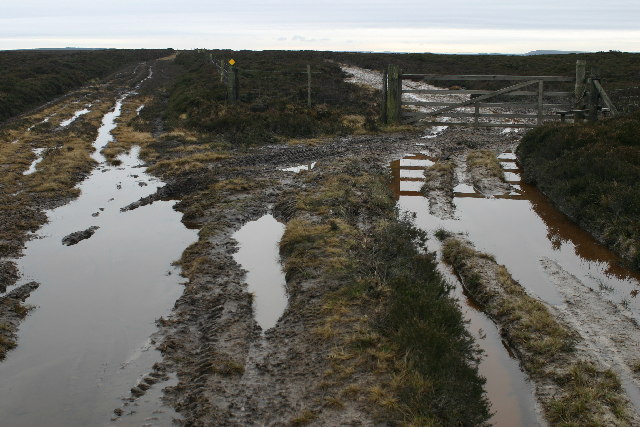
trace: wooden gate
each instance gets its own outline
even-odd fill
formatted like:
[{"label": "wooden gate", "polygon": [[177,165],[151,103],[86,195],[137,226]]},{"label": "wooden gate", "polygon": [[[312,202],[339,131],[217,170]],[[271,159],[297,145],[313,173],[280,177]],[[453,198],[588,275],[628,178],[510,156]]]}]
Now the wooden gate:
[{"label": "wooden gate", "polygon": [[[382,116],[384,123],[417,123],[422,121],[426,124],[437,126],[463,125],[461,126],[528,128],[535,127],[550,121],[565,121],[568,116],[575,122],[581,121],[586,117],[595,121],[599,113],[613,115],[617,112],[600,83],[597,71],[592,68],[590,75],[586,76],[586,62],[579,60],[576,65],[576,76],[538,76],[402,74],[397,66],[390,65],[383,78],[383,101]],[[508,82],[509,86],[496,90],[471,90],[450,87],[447,89],[419,87],[421,82],[440,82],[486,81]],[[548,89],[549,84],[567,87],[564,91]],[[428,100],[414,98],[428,94]],[[605,106],[599,105],[602,100]]]}]

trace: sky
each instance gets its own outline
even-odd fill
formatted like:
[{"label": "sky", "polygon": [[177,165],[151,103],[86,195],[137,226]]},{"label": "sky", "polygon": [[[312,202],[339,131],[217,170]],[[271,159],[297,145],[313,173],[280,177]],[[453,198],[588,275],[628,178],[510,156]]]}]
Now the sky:
[{"label": "sky", "polygon": [[196,48],[262,50],[266,49],[462,53],[525,53],[532,50],[611,51],[640,52],[640,0],[540,0],[527,2],[516,0],[453,0],[449,1],[417,0],[265,0],[261,1],[251,0],[111,0],[102,2],[82,0],[0,0],[0,49],[72,47],[159,48],[191,49]]}]

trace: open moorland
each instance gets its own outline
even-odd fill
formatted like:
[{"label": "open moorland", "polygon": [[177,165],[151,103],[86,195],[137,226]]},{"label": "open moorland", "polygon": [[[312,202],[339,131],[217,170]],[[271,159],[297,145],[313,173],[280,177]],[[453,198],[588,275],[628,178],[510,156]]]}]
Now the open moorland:
[{"label": "open moorland", "polygon": [[[49,412],[48,425],[343,425],[480,426],[485,425],[640,426],[640,342],[639,185],[638,116],[632,113],[590,124],[549,124],[527,132],[506,128],[434,128],[425,123],[412,126],[380,122],[380,71],[392,62],[409,71],[433,73],[571,75],[577,58],[596,64],[613,99],[632,109],[640,56],[616,52],[579,55],[518,56],[400,55],[312,52],[190,51],[104,51],[72,53],[18,52],[24,75],[14,74],[12,88],[29,87],[23,92],[0,89],[4,123],[0,129],[0,400],[7,425],[38,425]],[[277,229],[282,232],[246,263],[238,257],[246,247],[256,247]],[[42,67],[70,79],[51,89]],[[280,280],[254,271],[275,260]],[[283,307],[263,298],[260,287],[283,295]],[[246,241],[242,229],[269,221]],[[258,315],[265,310],[273,313],[274,323],[266,326]],[[228,89],[230,78],[238,78],[238,96]],[[1,61],[19,60],[2,51]],[[77,287],[68,285],[84,270]]]}]

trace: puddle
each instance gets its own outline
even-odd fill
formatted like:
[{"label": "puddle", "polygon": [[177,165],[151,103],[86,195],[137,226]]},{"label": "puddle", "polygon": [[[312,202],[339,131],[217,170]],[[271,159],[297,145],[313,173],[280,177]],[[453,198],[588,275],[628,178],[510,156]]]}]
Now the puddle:
[{"label": "puddle", "polygon": [[115,122],[116,118],[120,116],[123,101],[130,94],[126,94],[117,100],[113,110],[103,116],[102,124],[98,131],[98,134],[94,143],[95,151],[92,155],[93,159],[101,163],[105,161],[105,157],[101,154],[101,150],[114,139],[110,132],[117,126]]},{"label": "puddle", "polygon": [[141,105],[138,107],[137,107],[136,111],[136,115],[139,115],[142,110],[145,106],[144,104],[142,105]]},{"label": "puddle", "polygon": [[247,272],[245,281],[248,285],[248,291],[254,295],[253,304],[256,320],[264,332],[274,326],[286,308],[287,302],[285,277],[280,262],[278,245],[285,229],[284,224],[278,222],[272,215],[268,214],[255,221],[247,223],[239,230],[233,234],[233,238],[238,242],[239,250],[234,255],[234,259]]},{"label": "puddle", "polygon": [[[20,326],[18,345],[0,365],[0,411],[3,425],[20,426],[42,425],[55,426],[82,425],[106,425],[130,390],[161,356],[149,343],[149,338],[156,330],[155,319],[167,315],[182,291],[178,272],[170,263],[179,258],[184,248],[197,239],[196,232],[186,229],[180,221],[181,215],[173,209],[174,202],[163,201],[121,213],[120,208],[156,191],[163,183],[142,172],[137,147],[121,158],[122,164],[115,168],[102,163],[79,186],[82,194],[75,201],[47,213],[49,222],[38,231],[38,237],[27,243],[24,257],[17,260],[23,282],[35,280],[42,284],[26,302],[36,307]],[[73,246],[63,246],[61,240],[68,234],[92,226],[100,227],[92,237]],[[114,113],[108,113],[99,134],[105,136],[105,128],[113,129]]]},{"label": "puddle", "polygon": [[[72,117],[68,119],[61,121],[59,126],[63,128],[69,125],[81,116],[90,112],[91,111],[87,108],[84,109],[76,111]],[[90,108],[91,105],[86,106]]]},{"label": "puddle", "polygon": [[317,162],[313,162],[309,164],[300,165],[292,167],[280,169],[281,171],[298,173],[302,171],[307,171],[311,170],[316,166]]},{"label": "puddle", "polygon": [[[443,220],[429,214],[428,201],[418,193],[405,191],[416,184],[415,179],[401,178],[402,174],[395,174],[395,189],[400,210],[416,213],[416,225],[430,233],[429,250],[437,250],[439,243],[432,233],[440,227],[453,232],[465,232],[478,250],[494,255],[498,263],[506,266],[514,278],[529,291],[550,304],[555,305],[564,303],[562,296],[549,279],[539,260],[546,257],[556,262],[565,270],[593,289],[603,298],[616,304],[625,306],[636,320],[640,321],[640,299],[633,297],[633,292],[640,288],[640,275],[624,268],[622,260],[606,248],[598,244],[593,237],[581,229],[555,208],[548,199],[534,187],[520,181],[521,172],[514,153],[503,153],[498,156],[506,172],[506,177],[512,188],[508,194],[487,198],[460,186],[454,188],[455,219]],[[479,342],[489,356],[483,363],[482,369],[497,362],[488,359],[502,346],[487,333],[487,339]],[[505,399],[504,394],[524,399],[521,392],[523,378],[515,389],[488,393],[495,407]],[[495,382],[499,373],[489,371],[487,390],[498,387]],[[507,405],[504,409],[496,408],[498,415],[504,410],[508,412],[513,410]],[[468,303],[464,308],[468,313],[472,313]],[[397,168],[400,162],[393,162],[391,168]],[[527,408],[527,404],[521,404],[519,408]]]},{"label": "puddle", "polygon": [[122,416],[113,418],[113,425],[132,426],[171,426],[180,425],[179,422],[175,424],[174,420],[182,420],[182,416],[171,407],[157,404],[162,401],[163,395],[163,389],[167,387],[174,387],[179,383],[176,374],[170,374],[168,380],[154,384],[146,393],[134,402],[126,402],[121,406]]},{"label": "puddle", "polygon": [[36,156],[36,159],[32,162],[30,166],[27,170],[23,172],[23,175],[28,175],[32,174],[36,172],[36,166],[44,159],[43,155],[46,149],[44,148],[37,148],[33,150],[33,151]]},{"label": "puddle", "polygon": [[477,193],[473,186],[469,184],[463,183],[457,185],[453,188],[454,193],[463,194],[477,194]]},{"label": "puddle", "polygon": [[[536,405],[533,390],[525,375],[520,369],[517,360],[511,357],[503,344],[498,330],[493,322],[483,313],[475,308],[475,304],[463,294],[462,287],[458,280],[448,267],[439,258],[438,269],[449,283],[454,284],[454,296],[459,300],[465,319],[469,321],[468,328],[485,354],[479,368],[480,372],[487,380],[485,387],[494,415],[490,421],[493,426],[513,427],[518,425],[537,426],[539,421],[535,409]],[[404,170],[415,170],[416,155],[412,155],[391,163],[394,179],[394,187],[400,211],[416,213],[416,225],[430,233],[428,244],[429,251],[437,251],[439,256],[440,243],[432,234],[439,227],[429,212],[429,202],[420,192],[406,190],[423,184],[425,179],[403,178]],[[453,190],[457,193],[477,194],[471,185],[460,184]],[[424,156],[421,161],[430,160]]]}]

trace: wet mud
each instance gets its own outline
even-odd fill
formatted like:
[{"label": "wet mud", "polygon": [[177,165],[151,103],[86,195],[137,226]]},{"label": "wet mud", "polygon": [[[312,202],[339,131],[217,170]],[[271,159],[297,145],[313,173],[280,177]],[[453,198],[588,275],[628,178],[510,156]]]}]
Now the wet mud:
[{"label": "wet mud", "polygon": [[[86,167],[76,171],[73,182],[92,181],[105,190],[66,206],[82,214],[55,226],[48,239],[28,239],[26,230],[34,232],[46,221],[43,209],[62,206],[78,195],[73,193],[32,203],[24,210],[31,222],[2,255],[18,256],[24,243],[39,256],[34,271],[17,264],[24,277],[16,287],[11,264],[3,264],[0,279],[11,291],[1,297],[17,308],[10,330],[19,345],[0,366],[0,378],[14,383],[0,394],[14,425],[38,422],[46,415],[61,414],[48,422],[68,426],[68,407],[80,407],[74,416],[85,424],[171,424],[174,420],[185,425],[375,425],[370,399],[342,399],[337,390],[345,381],[328,382],[349,365],[342,350],[316,332],[324,327],[325,294],[333,289],[333,282],[313,279],[286,283],[287,304],[266,323],[256,317],[261,301],[253,297],[246,266],[234,256],[244,244],[237,234],[244,226],[271,213],[276,221],[287,222],[298,217],[315,220],[299,212],[294,195],[313,187],[318,181],[357,163],[364,172],[379,174],[395,159],[390,171],[400,210],[416,213],[416,224],[430,233],[430,250],[441,251],[433,235],[438,228],[465,233],[478,249],[494,255],[525,288],[551,306],[562,323],[573,325],[586,353],[598,354],[597,360],[625,378],[625,387],[637,385],[638,375],[633,366],[637,308],[629,293],[637,288],[636,279],[562,223],[515,174],[500,183],[466,167],[466,158],[471,149],[491,149],[496,155],[514,151],[519,134],[488,129],[428,129],[414,133],[329,138],[316,145],[273,144],[210,161],[194,172],[175,175],[158,172],[163,181],[142,174],[140,155],[149,166],[181,156],[161,146],[170,144],[159,121],[153,133],[154,141],[120,158],[121,166],[107,165],[100,151],[114,141],[106,127],[125,108],[137,115],[142,106],[121,95],[147,74],[152,85],[169,73],[169,65],[160,64],[153,74],[141,66],[124,90],[109,91],[108,106],[93,102],[91,111],[69,124],[68,130],[82,125],[100,112],[113,114],[99,133],[100,122],[90,133],[99,141]],[[503,346],[501,330],[478,307],[449,268],[441,262],[440,269],[455,287],[472,332],[487,355],[480,367],[486,377],[496,425],[544,425],[540,409],[510,347]],[[68,233],[96,225],[102,228],[91,239],[65,248],[59,243]],[[371,385],[364,369],[346,373],[356,386]],[[19,173],[30,169],[34,146],[23,147]],[[511,155],[500,156],[509,175],[519,173]],[[67,249],[76,264],[65,268],[57,254]],[[28,125],[47,126],[43,119],[54,115],[45,109]],[[179,255],[195,237],[180,224],[180,217],[198,232],[198,239]],[[48,152],[29,180],[45,170]],[[33,378],[25,380],[19,374],[36,366]],[[29,309],[21,298],[38,307],[20,324]],[[617,324],[627,331],[620,341],[615,334]],[[91,325],[91,337],[79,330],[83,323]],[[125,228],[116,227],[125,216],[133,221]],[[48,218],[54,224],[66,205]],[[179,272],[185,276],[183,288],[177,286]],[[105,258],[105,265],[95,266],[95,258]],[[78,109],[67,106],[66,117]],[[37,291],[31,279],[43,283]],[[59,394],[55,399],[41,393]]]},{"label": "wet mud", "polygon": [[87,229],[71,233],[68,235],[62,238],[62,244],[68,246],[74,245],[78,243],[83,240],[90,238],[100,227],[96,226],[92,226]]}]

